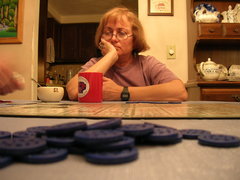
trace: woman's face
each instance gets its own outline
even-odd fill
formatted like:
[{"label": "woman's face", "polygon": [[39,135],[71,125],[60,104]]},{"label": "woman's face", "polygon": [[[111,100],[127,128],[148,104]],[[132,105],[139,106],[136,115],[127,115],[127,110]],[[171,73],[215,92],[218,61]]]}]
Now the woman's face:
[{"label": "woman's face", "polygon": [[[121,17],[123,18],[117,18],[117,20],[110,18],[105,26],[104,26],[102,38],[103,38],[109,42],[115,47],[117,51],[119,56],[131,54],[133,49],[133,44],[132,27],[131,23],[127,20],[126,16]],[[104,34],[111,36],[111,34],[113,34],[112,38],[108,39],[109,38],[104,38]]]}]

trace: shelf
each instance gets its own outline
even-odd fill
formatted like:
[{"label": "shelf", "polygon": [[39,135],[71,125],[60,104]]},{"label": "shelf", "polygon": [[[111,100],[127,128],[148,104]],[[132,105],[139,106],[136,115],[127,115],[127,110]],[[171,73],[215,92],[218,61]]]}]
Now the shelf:
[{"label": "shelf", "polygon": [[197,29],[197,35],[198,35],[197,39],[199,40],[204,39],[208,39],[233,40],[240,40],[240,23],[196,23]]},{"label": "shelf", "polygon": [[228,87],[233,88],[240,87],[240,81],[197,81],[198,86],[201,87],[226,87],[230,88]]},{"label": "shelf", "polygon": [[216,23],[205,23],[195,22],[195,18],[193,14],[195,7],[202,3],[210,4],[216,8],[218,12],[228,11],[229,4],[234,8],[236,4],[240,4],[240,1],[234,0],[192,0],[188,5],[188,11],[190,16],[188,18],[188,43],[189,49],[188,51],[190,59],[189,60],[189,81],[195,81],[200,91],[200,100],[227,101],[236,101],[235,96],[240,94],[240,81],[205,81],[201,79],[200,75],[197,71],[196,66],[202,62],[206,62],[208,58],[211,58],[215,63],[224,65],[228,69],[231,65],[236,64],[240,65],[240,23],[222,23],[221,20],[224,19],[220,17],[220,22]]},{"label": "shelf", "polygon": [[202,38],[200,39],[201,38],[197,39],[197,44],[200,43],[202,47],[203,46],[217,46],[215,45],[220,46],[227,46],[229,45],[236,46],[236,49],[239,49],[240,42],[240,38],[236,39],[231,39],[223,38],[219,39],[221,38]]}]

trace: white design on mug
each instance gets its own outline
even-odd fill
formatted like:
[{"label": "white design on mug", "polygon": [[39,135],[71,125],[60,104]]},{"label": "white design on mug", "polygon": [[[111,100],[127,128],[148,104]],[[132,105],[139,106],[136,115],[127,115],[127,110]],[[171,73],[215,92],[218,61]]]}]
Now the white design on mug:
[{"label": "white design on mug", "polygon": [[89,88],[89,83],[87,79],[81,76],[80,76],[78,80],[78,97],[82,98],[82,97],[86,96],[87,92],[88,94]]}]

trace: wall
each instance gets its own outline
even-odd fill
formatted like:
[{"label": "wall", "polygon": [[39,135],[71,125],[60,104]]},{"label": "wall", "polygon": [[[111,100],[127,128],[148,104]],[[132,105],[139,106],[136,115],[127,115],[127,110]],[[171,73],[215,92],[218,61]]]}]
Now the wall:
[{"label": "wall", "polygon": [[[87,1],[85,0],[78,0],[78,3],[70,3],[71,5],[70,6],[76,5],[73,7],[68,8],[70,7],[65,8],[66,11],[72,10],[74,12],[79,11],[77,12],[81,11],[85,12],[86,8],[87,9],[89,13],[85,13],[77,15],[67,15],[67,17],[64,13],[62,14],[60,13],[62,8],[61,6],[66,6],[65,3],[60,2],[59,4],[57,0],[49,0],[48,3],[48,17],[52,17],[56,20],[61,24],[74,23],[80,23],[99,22],[100,18],[101,18],[103,13],[110,8],[115,6],[122,5],[127,7],[136,12],[138,11],[138,1],[136,0],[113,0],[95,2],[98,0]],[[81,7],[78,6],[82,4],[85,6]],[[100,6],[99,9],[98,8],[97,10],[98,6]]]},{"label": "wall", "polygon": [[23,35],[23,44],[0,44],[0,48],[1,60],[6,62],[12,65],[14,71],[18,72],[24,76],[26,82],[26,86],[24,90],[15,92],[6,96],[0,96],[0,99],[18,99],[31,100],[36,99],[36,85],[31,81],[31,77],[37,78],[37,66],[38,44],[38,23],[39,15],[38,17],[39,11],[39,0],[25,0],[24,2]]},{"label": "wall", "polygon": [[[188,79],[188,63],[187,40],[187,32],[186,1],[180,0],[174,0],[174,16],[148,16],[148,1],[138,0],[139,13],[139,17],[144,27],[145,32],[147,40],[151,48],[151,49],[143,54],[148,55],[152,55],[159,59],[159,60],[167,65],[178,77],[182,79],[185,84]],[[176,45],[176,59],[172,60],[167,60],[167,45]]]}]

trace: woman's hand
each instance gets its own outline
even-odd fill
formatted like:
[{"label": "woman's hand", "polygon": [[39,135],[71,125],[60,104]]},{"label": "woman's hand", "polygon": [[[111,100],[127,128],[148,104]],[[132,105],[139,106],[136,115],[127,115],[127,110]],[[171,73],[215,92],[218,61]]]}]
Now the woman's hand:
[{"label": "woman's hand", "polygon": [[77,100],[78,98],[78,74],[77,74],[67,83],[66,88],[68,95],[69,99],[72,100]]},{"label": "woman's hand", "polygon": [[[115,82],[108,78],[104,77],[103,78],[103,100],[120,100],[120,97],[123,87],[120,86],[115,83]],[[68,83],[66,87],[68,94],[70,100],[77,100],[78,94],[78,88],[77,83],[78,85],[78,79],[76,74]]]},{"label": "woman's hand", "polygon": [[118,59],[118,54],[116,49],[112,44],[107,41],[103,39],[101,39],[101,42],[99,44],[99,49],[100,49],[103,56],[104,56],[108,53],[112,53],[114,56],[114,58]]},{"label": "woman's hand", "polygon": [[123,89],[123,88],[124,87],[120,86],[110,79],[105,77],[103,77],[103,100],[120,100],[120,96]]}]

